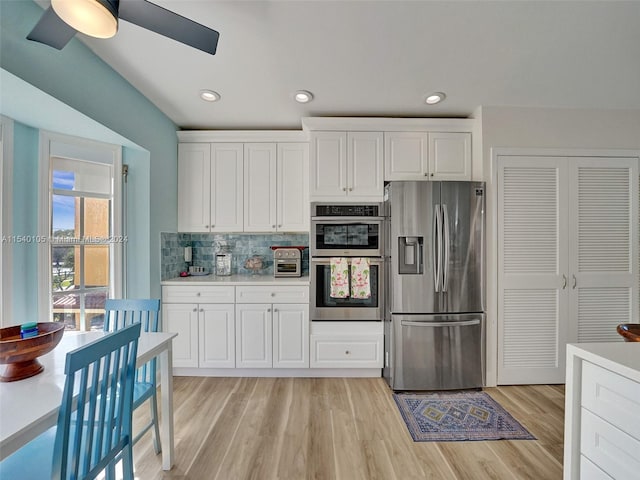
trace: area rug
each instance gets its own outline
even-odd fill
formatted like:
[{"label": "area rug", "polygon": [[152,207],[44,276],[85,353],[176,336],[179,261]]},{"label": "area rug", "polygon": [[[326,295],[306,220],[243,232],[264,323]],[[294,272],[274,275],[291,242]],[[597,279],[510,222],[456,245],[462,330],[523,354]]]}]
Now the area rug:
[{"label": "area rug", "polygon": [[503,439],[514,440],[536,440],[528,431],[485,392],[470,391],[472,392],[445,392],[422,394],[393,394],[394,399],[414,441],[418,442],[431,441],[435,442],[495,440]]}]

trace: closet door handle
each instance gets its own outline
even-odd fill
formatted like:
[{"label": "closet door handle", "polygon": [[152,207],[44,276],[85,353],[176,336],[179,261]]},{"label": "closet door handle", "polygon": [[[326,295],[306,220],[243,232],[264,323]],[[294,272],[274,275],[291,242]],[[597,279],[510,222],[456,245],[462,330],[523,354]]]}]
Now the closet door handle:
[{"label": "closet door handle", "polygon": [[563,284],[562,289],[566,289],[567,285],[567,279],[566,275],[563,274],[562,276],[563,278]]},{"label": "closet door handle", "polygon": [[577,280],[575,274],[572,275],[573,279],[573,284],[572,288],[575,289],[577,285]]}]

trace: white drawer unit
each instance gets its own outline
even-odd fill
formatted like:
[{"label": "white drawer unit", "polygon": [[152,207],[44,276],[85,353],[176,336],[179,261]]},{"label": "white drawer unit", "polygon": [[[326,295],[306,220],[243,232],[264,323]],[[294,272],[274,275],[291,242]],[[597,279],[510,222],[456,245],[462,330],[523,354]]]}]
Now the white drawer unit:
[{"label": "white drawer unit", "polygon": [[581,455],[580,460],[580,471],[582,476],[581,478],[585,480],[613,480],[613,477],[608,475],[587,458],[583,455]]},{"label": "white drawer unit", "polygon": [[311,351],[311,367],[320,368],[382,368],[382,347],[379,336],[375,335],[354,337],[348,336],[329,335],[325,336],[319,335],[312,336]]},{"label": "white drawer unit", "polygon": [[383,368],[383,327],[382,322],[328,322],[312,322],[312,326],[310,346],[310,368]]},{"label": "white drawer unit", "polygon": [[235,299],[236,303],[308,303],[309,299],[309,286],[238,286],[236,289],[236,295]]},{"label": "white drawer unit", "polygon": [[[640,472],[640,441],[615,427],[583,407],[581,417],[582,422],[580,439],[581,445],[581,453],[604,472],[614,478],[619,479],[637,479]],[[581,478],[585,478],[581,471]]]},{"label": "white drawer unit", "polygon": [[640,388],[640,384],[589,362],[583,362],[582,399],[582,406],[633,437],[640,440]]},{"label": "white drawer unit", "polygon": [[568,344],[567,351],[565,397],[565,422],[563,479],[568,480],[615,479],[640,479],[640,343],[619,341],[598,343]]},{"label": "white drawer unit", "polygon": [[234,303],[235,299],[235,287],[231,286],[162,286],[162,295],[163,303]]}]

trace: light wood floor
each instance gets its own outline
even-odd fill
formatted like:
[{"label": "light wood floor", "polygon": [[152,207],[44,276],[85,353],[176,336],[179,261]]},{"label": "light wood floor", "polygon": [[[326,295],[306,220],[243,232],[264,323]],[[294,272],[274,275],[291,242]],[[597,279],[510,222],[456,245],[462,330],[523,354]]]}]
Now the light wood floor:
[{"label": "light wood floor", "polygon": [[[136,478],[140,480],[170,478],[201,480],[266,479],[296,480],[301,479],[387,480],[398,479],[560,479],[562,475],[564,386],[507,386],[485,390],[530,431],[538,440],[459,442],[413,442],[394,402],[389,389],[382,379],[226,378],[176,377],[174,383],[176,466],[169,472],[161,471],[161,456],[154,455],[150,432],[134,447]],[[135,414],[135,426],[146,420],[147,408]]]}]

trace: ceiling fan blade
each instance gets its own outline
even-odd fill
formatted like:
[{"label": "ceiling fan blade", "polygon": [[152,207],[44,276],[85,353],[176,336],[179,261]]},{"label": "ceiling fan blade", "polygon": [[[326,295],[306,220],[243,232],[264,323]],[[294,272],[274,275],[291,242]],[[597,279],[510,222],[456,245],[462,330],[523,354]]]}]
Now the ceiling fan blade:
[{"label": "ceiling fan blade", "polygon": [[135,24],[139,26],[213,55],[216,53],[219,34],[218,32],[159,6],[144,0],[122,0],[119,5],[119,18]]},{"label": "ceiling fan blade", "polygon": [[50,6],[43,14],[38,22],[26,38],[33,41],[39,42],[60,50],[71,40],[77,31],[62,20],[54,11]]}]

